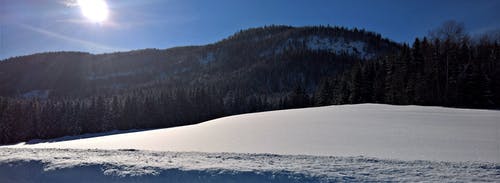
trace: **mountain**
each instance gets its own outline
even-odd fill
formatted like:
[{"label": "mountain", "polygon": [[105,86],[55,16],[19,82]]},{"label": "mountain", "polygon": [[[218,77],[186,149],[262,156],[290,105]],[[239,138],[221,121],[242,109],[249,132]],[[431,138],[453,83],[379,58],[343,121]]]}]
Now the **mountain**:
[{"label": "mountain", "polygon": [[[270,26],[242,31],[221,41],[210,45],[181,47],[162,50],[158,49],[148,49],[98,55],[76,52],[64,52],[44,53],[8,59],[0,62],[0,95],[11,97],[58,97],[93,96],[120,92],[131,89],[149,87],[155,87],[172,84],[185,86],[221,84],[231,88],[242,85],[259,93],[284,93],[299,83],[309,86],[310,91],[317,84],[318,78],[335,73],[335,71],[344,69],[338,64],[350,65],[351,60],[373,59],[390,53],[397,49],[399,45],[370,32],[334,27],[308,27]],[[273,73],[281,70],[287,73]]]},{"label": "mountain", "polygon": [[498,43],[487,42],[473,43],[466,40],[460,41],[417,38],[412,45],[394,43],[373,32],[339,27],[305,27],[269,26],[241,31],[216,43],[203,46],[178,47],[164,50],[148,49],[96,55],[78,52],[64,52],[44,53],[7,59],[0,62],[0,145],[36,139],[45,139],[73,135],[120,130],[161,128],[193,124],[225,116],[254,112],[342,104],[371,103],[381,103],[403,105],[426,105],[475,108],[500,108],[500,47]]}]

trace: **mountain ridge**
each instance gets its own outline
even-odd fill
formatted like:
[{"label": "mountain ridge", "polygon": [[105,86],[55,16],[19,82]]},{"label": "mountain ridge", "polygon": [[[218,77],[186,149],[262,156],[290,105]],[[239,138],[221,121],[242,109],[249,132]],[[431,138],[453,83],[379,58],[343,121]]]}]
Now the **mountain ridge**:
[{"label": "mountain ridge", "polygon": [[[144,75],[144,72],[151,72],[151,76],[146,76],[133,84],[150,82],[188,71],[199,72],[206,69],[206,65],[210,63],[211,68],[229,67],[222,70],[228,71],[236,70],[241,66],[249,66],[260,60],[267,60],[271,58],[293,52],[307,51],[318,52],[330,52],[336,55],[355,56],[367,59],[386,54],[399,45],[386,39],[375,33],[340,27],[302,27],[280,26],[269,26],[265,27],[246,29],[215,43],[197,46],[184,46],[165,49],[156,49],[152,48],[120,52],[97,54],[82,52],[49,52],[11,58],[0,62],[0,72],[4,75],[9,75],[9,69],[1,69],[16,63],[31,64],[38,66],[19,66],[14,77],[6,79],[0,75],[0,81],[18,83],[3,88],[16,88],[15,91],[7,91],[0,89],[0,96],[21,96],[32,91],[46,90],[57,95],[73,95],[70,90],[56,84],[43,84],[33,87],[31,80],[38,80],[37,84],[49,81],[57,81],[59,77],[46,77],[43,82],[39,79],[51,74],[50,72],[64,72],[64,70],[72,70],[62,75],[74,77],[67,82],[78,83],[83,83],[80,89],[94,82],[87,80],[109,80],[111,75],[115,78],[125,78],[131,75]],[[27,75],[35,75],[31,71],[35,69],[47,69],[50,70],[34,78]],[[374,40],[382,41],[380,48],[373,48],[377,46],[367,42]],[[128,85],[131,83],[118,83],[114,81],[105,84]],[[60,68],[55,65],[48,69],[45,65],[66,64]],[[128,65],[128,67],[121,67],[121,65]],[[67,63],[70,59],[74,62]],[[263,39],[258,38],[260,35]]]},{"label": "mountain ridge", "polygon": [[[310,26],[299,26],[277,25],[267,25],[259,27],[254,27],[240,30],[229,36],[218,41],[211,43],[196,45],[183,45],[166,48],[145,48],[129,50],[119,51],[100,53],[93,53],[89,52],[72,50],[62,51],[51,51],[41,52],[23,55],[16,56],[0,59],[0,63],[3,61],[15,60],[21,58],[40,55],[51,54],[63,54],[67,53],[82,54],[86,54],[96,56],[100,56],[112,54],[119,54],[133,52],[150,51],[148,50],[159,51],[163,51],[172,49],[195,48],[197,47],[212,46],[236,39],[239,39],[240,36],[252,31],[262,31],[262,29],[266,29],[270,28],[274,29],[285,28],[289,28],[285,31],[295,30],[299,30],[316,29],[336,29],[348,31],[360,32],[364,32],[372,35],[376,37],[380,37],[381,40],[397,45],[401,45],[401,44],[391,40],[388,38],[383,38],[380,34],[370,31],[363,29],[342,27],[326,25]],[[278,33],[284,33],[283,31]]]}]

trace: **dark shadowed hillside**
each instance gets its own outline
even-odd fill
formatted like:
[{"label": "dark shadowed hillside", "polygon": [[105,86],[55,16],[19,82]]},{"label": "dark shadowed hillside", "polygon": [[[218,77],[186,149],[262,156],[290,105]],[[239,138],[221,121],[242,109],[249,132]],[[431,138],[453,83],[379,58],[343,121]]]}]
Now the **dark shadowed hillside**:
[{"label": "dark shadowed hillside", "polygon": [[[0,63],[0,82],[2,86],[0,92],[1,96],[16,97],[31,97],[92,96],[120,92],[128,89],[166,85],[175,82],[182,85],[194,86],[202,84],[223,84],[229,87],[240,84],[264,93],[285,92],[299,83],[308,84],[310,88],[314,87],[319,77],[332,74],[343,67],[336,66],[340,62],[352,63],[346,59],[354,60],[373,59],[393,51],[399,46],[382,38],[378,35],[370,32],[341,28],[321,27],[306,27],[298,28],[283,26],[272,26],[245,30],[217,43],[204,46],[180,47],[163,50],[155,49],[149,49],[126,52],[96,55],[74,52],[66,52],[44,53],[8,59]],[[287,73],[268,72],[283,70],[285,67]],[[250,78],[258,82],[246,81]],[[303,83],[310,80],[314,83]],[[260,79],[253,76],[264,77]]]}]

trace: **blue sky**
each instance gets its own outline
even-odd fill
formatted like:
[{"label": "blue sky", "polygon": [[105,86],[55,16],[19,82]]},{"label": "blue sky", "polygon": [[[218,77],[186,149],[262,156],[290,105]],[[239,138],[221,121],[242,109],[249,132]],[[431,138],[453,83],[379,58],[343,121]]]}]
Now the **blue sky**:
[{"label": "blue sky", "polygon": [[414,0],[348,0],[344,1],[336,0],[106,0],[110,10],[110,18],[104,23],[94,23],[87,21],[73,0],[0,0],[0,59],[46,51],[81,51],[98,53],[147,48],[167,48],[176,46],[208,44],[224,38],[242,29],[273,24],[300,26],[311,25],[334,25],[363,28],[380,33],[384,36],[398,42],[411,42],[415,37],[426,35],[429,29],[439,26],[442,22],[452,19],[465,23],[467,30],[473,34],[500,28],[500,0]]}]

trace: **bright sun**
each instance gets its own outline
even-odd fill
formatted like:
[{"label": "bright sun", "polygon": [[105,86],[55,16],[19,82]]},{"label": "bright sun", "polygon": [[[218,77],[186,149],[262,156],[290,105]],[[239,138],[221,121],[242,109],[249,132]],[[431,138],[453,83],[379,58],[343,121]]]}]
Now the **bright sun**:
[{"label": "bright sun", "polygon": [[107,4],[105,0],[77,0],[78,4],[81,10],[83,15],[91,21],[94,22],[100,23],[106,20],[108,17],[109,12]]}]

